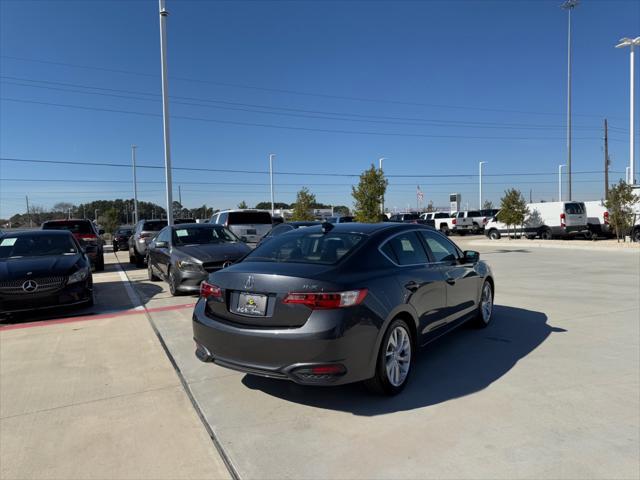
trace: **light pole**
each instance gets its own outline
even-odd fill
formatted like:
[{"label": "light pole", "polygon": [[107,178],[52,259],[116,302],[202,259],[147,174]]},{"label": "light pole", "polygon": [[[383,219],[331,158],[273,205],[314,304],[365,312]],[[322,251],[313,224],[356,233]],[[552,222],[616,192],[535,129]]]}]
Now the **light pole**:
[{"label": "light pole", "polygon": [[165,0],[159,0],[160,28],[161,65],[162,81],[163,128],[164,140],[165,171],[166,183],[167,219],[168,225],[173,225],[172,173],[170,147],[169,117],[168,102],[168,86],[166,49],[167,51],[166,40],[166,18],[168,14],[165,7]]},{"label": "light pole", "polygon": [[137,225],[138,219],[138,210],[137,191],[137,187],[136,164],[136,151],[137,145],[131,145],[132,153],[132,157],[133,179],[134,203],[134,219],[133,223]]},{"label": "light pole", "polygon": [[480,161],[479,164],[479,209],[482,209],[482,196],[483,198],[482,191],[482,182],[483,164],[488,163],[485,161]]},{"label": "light pole", "polygon": [[270,154],[269,157],[269,165],[270,181],[270,185],[271,207],[271,214],[273,218],[274,212],[274,200],[273,179],[273,160],[275,156],[275,154]]},{"label": "light pole", "polygon": [[572,145],[571,93],[571,20],[571,12],[578,4],[580,0],[567,0],[562,4],[562,8],[568,11],[568,43],[567,66],[567,164],[568,186],[568,200],[572,200],[572,179],[571,175]]},{"label": "light pole", "polygon": [[[385,159],[385,157],[380,157],[379,160],[379,169],[382,174],[383,171],[383,162]],[[381,199],[380,207],[381,209],[381,214],[384,215],[384,194]]]},{"label": "light pole", "polygon": [[629,125],[630,133],[630,153],[628,183],[631,185],[635,185],[635,162],[634,155],[635,157],[634,144],[634,46],[640,46],[640,36],[633,39],[627,38],[622,38],[616,48],[630,47],[630,127]]},{"label": "light pole", "polygon": [[558,167],[558,197],[559,201],[562,201],[562,168],[568,166],[564,164],[560,164]]}]

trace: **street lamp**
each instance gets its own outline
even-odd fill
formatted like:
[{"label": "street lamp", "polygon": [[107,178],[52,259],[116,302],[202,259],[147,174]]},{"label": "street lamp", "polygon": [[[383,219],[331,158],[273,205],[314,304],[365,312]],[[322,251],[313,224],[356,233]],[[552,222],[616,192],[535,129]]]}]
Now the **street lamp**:
[{"label": "street lamp", "polygon": [[[379,160],[379,168],[380,172],[383,172],[383,160],[385,160],[385,157],[380,157]],[[381,203],[380,206],[381,210],[381,214],[384,215],[384,194],[381,199]]]},{"label": "street lamp", "polygon": [[479,164],[479,209],[482,209],[482,177],[483,167],[482,169],[483,164],[488,163],[485,161],[480,161]]},{"label": "street lamp", "polygon": [[558,197],[559,201],[562,201],[562,168],[568,166],[564,164],[560,164],[558,167]]},{"label": "street lamp", "polygon": [[633,39],[627,38],[622,38],[616,48],[630,47],[630,127],[630,153],[628,182],[631,186],[635,184],[634,138],[634,46],[640,46],[640,36]]},{"label": "street lamp", "polygon": [[173,225],[172,172],[170,146],[168,98],[167,58],[166,57],[167,48],[166,41],[166,19],[168,13],[165,7],[165,0],[159,0],[160,28],[161,71],[162,77],[162,95],[163,117],[164,152],[165,162],[166,193],[167,211],[167,221],[168,225]]},{"label": "street lamp", "polygon": [[560,7],[568,11],[568,39],[567,74],[567,163],[568,185],[568,200],[572,199],[571,157],[572,141],[571,107],[571,35],[571,12],[578,4],[580,0],[566,0]]},{"label": "street lamp", "polygon": [[269,157],[269,163],[270,181],[271,203],[271,215],[273,218],[274,212],[274,200],[273,179],[273,159],[275,156],[275,154],[270,154]]},{"label": "street lamp", "polygon": [[134,210],[134,216],[133,223],[137,225],[138,219],[138,211],[137,188],[136,164],[136,151],[137,145],[131,145],[132,153],[132,160],[133,176]]}]

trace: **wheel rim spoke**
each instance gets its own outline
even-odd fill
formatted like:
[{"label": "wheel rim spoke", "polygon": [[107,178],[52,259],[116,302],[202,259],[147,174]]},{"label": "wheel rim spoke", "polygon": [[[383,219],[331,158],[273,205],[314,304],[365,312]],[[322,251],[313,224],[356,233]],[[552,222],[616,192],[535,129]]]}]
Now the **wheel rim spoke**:
[{"label": "wheel rim spoke", "polygon": [[411,345],[409,335],[405,328],[400,327],[396,327],[389,336],[385,354],[385,364],[388,380],[394,386],[400,386],[406,379],[409,370],[411,358]]}]

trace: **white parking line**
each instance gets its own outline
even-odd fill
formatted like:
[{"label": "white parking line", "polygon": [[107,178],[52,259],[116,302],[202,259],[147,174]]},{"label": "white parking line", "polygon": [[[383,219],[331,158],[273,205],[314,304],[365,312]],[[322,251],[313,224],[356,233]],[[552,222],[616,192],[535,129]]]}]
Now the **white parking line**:
[{"label": "white parking line", "polygon": [[144,307],[138,295],[134,290],[131,285],[128,277],[125,272],[120,265],[119,261],[116,255],[116,263],[114,264],[118,270],[118,274],[124,285],[125,289],[134,309],[134,310],[143,311]]}]

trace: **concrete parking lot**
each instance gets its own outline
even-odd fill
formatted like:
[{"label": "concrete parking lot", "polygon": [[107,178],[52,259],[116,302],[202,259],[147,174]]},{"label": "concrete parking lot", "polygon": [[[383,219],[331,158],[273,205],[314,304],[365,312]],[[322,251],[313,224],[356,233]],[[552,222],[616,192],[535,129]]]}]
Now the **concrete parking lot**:
[{"label": "concrete parking lot", "polygon": [[[409,386],[399,397],[387,398],[371,396],[359,384],[333,388],[314,388],[249,376],[199,361],[194,357],[190,318],[195,296],[172,297],[163,282],[148,282],[146,270],[130,267],[126,253],[108,254],[109,270],[104,273],[105,285],[98,284],[98,303],[92,314],[109,311],[118,316],[60,324],[43,317],[37,325],[6,326],[0,333],[2,356],[0,375],[2,399],[0,472],[3,478],[218,478],[228,475],[244,478],[640,478],[640,255],[637,250],[607,251],[526,247],[526,242],[492,245],[467,237],[455,239],[464,248],[478,249],[497,275],[495,320],[486,330],[462,328],[421,351]],[[101,453],[91,445],[112,445]]]}]

